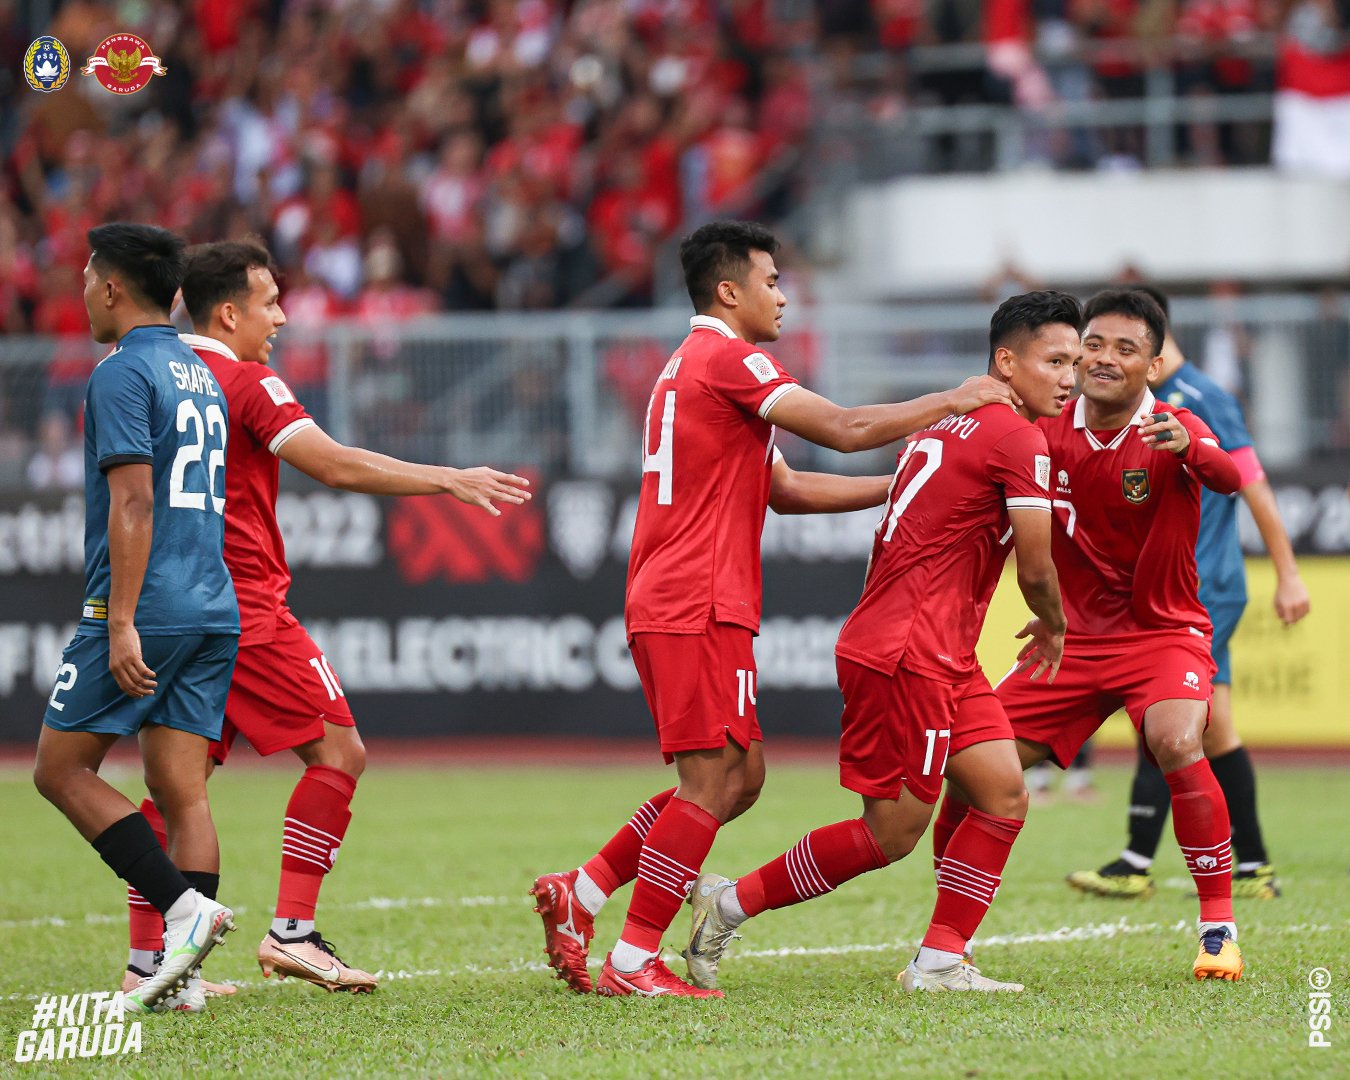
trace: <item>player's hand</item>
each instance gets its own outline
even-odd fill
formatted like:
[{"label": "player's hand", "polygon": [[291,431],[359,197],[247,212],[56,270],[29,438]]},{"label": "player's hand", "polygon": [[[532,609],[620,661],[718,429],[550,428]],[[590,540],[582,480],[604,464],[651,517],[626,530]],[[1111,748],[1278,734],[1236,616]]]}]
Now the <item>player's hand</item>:
[{"label": "player's hand", "polygon": [[1280,579],[1277,585],[1274,598],[1274,606],[1277,616],[1285,626],[1292,626],[1310,613],[1310,599],[1306,587],[1298,573],[1291,577]]},{"label": "player's hand", "polygon": [[959,387],[951,391],[952,412],[961,415],[988,404],[1009,404],[1013,406],[1021,406],[1022,402],[1008,384],[990,375],[968,377]]},{"label": "player's hand", "polygon": [[493,503],[497,502],[516,505],[522,504],[531,498],[528,479],[514,474],[506,474],[485,466],[459,470],[449,470],[452,474],[447,485],[447,491],[462,502],[481,507],[494,516],[500,516],[501,510]]},{"label": "player's hand", "polygon": [[1031,638],[1018,653],[1017,674],[1034,667],[1030,676],[1033,681],[1048,670],[1047,683],[1053,683],[1061,664],[1064,646],[1065,632],[1052,632],[1039,618],[1033,618],[1014,637],[1018,639]]},{"label": "player's hand", "polygon": [[1190,434],[1174,413],[1159,412],[1152,415],[1152,422],[1144,425],[1139,429],[1142,442],[1154,449],[1166,449],[1178,455],[1184,454],[1191,443]]},{"label": "player's hand", "polygon": [[141,698],[152,695],[157,686],[156,675],[143,661],[139,635],[133,626],[119,629],[109,626],[109,669],[119,687],[131,698]]}]

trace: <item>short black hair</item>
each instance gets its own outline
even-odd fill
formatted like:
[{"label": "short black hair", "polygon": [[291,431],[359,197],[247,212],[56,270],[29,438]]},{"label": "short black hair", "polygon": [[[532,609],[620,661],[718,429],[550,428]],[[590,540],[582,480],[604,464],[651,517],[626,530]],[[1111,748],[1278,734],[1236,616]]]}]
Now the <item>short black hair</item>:
[{"label": "short black hair", "polygon": [[1117,314],[1139,319],[1145,323],[1151,339],[1151,356],[1160,355],[1166,337],[1167,321],[1164,311],[1148,293],[1138,288],[1105,289],[1093,296],[1085,306],[1083,314],[1083,330],[1093,319],[1106,314]]},{"label": "short black hair", "polygon": [[1160,290],[1153,285],[1141,283],[1131,286],[1136,291],[1141,292],[1152,298],[1159,307],[1168,323],[1170,324],[1170,305],[1167,296]]},{"label": "short black hair", "polygon": [[763,251],[772,256],[778,251],[778,241],[768,229],[758,223],[741,221],[721,221],[705,224],[683,239],[679,251],[686,286],[696,311],[703,312],[714,303],[718,284],[725,280],[741,281],[748,270],[752,251]]},{"label": "short black hair", "polygon": [[168,313],[182,281],[186,266],[186,242],[172,231],[150,225],[118,222],[101,225],[89,230],[87,236],[94,267],[104,276],[114,272],[138,302]]},{"label": "short black hair", "polygon": [[1022,335],[1032,336],[1043,326],[1053,324],[1065,324],[1078,330],[1082,320],[1082,310],[1076,298],[1066,293],[1042,290],[1013,296],[1004,301],[991,318],[989,337],[989,362],[991,370],[997,348],[1009,346],[1010,339]]},{"label": "short black hair", "polygon": [[255,267],[267,269],[275,274],[276,268],[270,253],[260,240],[252,238],[242,240],[211,243],[196,246],[189,251],[187,269],[182,282],[183,300],[194,326],[203,327],[208,323],[215,308],[225,301],[243,302],[249,292],[248,273]]}]

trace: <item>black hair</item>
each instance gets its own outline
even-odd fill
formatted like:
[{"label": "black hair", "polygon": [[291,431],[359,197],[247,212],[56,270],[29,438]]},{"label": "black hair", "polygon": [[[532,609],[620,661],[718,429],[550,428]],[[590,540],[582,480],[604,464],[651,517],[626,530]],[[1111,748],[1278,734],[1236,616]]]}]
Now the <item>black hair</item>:
[{"label": "black hair", "polygon": [[1002,303],[991,318],[989,337],[989,360],[991,371],[997,348],[1008,347],[1011,339],[1021,335],[1032,336],[1043,326],[1053,324],[1065,324],[1078,330],[1082,319],[1082,311],[1077,299],[1066,293],[1042,290],[1010,297]]},{"label": "black hair", "polygon": [[1166,337],[1167,321],[1164,311],[1147,291],[1137,288],[1105,289],[1093,296],[1085,306],[1083,316],[1083,329],[1092,320],[1105,314],[1117,314],[1144,321],[1151,339],[1150,356],[1160,355]]},{"label": "black hair", "polygon": [[1168,323],[1170,324],[1170,306],[1167,296],[1160,290],[1154,286],[1142,283],[1130,286],[1136,291],[1146,294],[1158,305]]},{"label": "black hair", "polygon": [[257,267],[277,272],[272,258],[266,247],[256,239],[203,244],[191,249],[182,286],[184,303],[195,327],[203,328],[208,324],[215,307],[226,301],[243,302],[250,290],[248,275],[251,269]]},{"label": "black hair", "polygon": [[715,302],[717,286],[724,280],[741,281],[749,268],[752,251],[763,251],[773,256],[778,249],[778,241],[769,230],[757,223],[740,221],[721,221],[705,224],[683,239],[679,251],[686,286],[696,312],[705,312]]},{"label": "black hair", "polygon": [[122,284],[139,303],[167,313],[181,284],[186,265],[186,242],[176,234],[155,226],[120,222],[101,225],[89,230],[87,236],[94,266],[103,277],[115,273]]}]

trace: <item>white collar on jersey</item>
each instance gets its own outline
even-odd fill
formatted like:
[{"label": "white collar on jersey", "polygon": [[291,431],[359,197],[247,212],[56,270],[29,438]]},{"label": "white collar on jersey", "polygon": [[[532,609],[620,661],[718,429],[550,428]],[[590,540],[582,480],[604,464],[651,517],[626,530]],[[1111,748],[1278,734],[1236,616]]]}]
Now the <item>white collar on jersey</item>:
[{"label": "white collar on jersey", "polygon": [[725,322],[717,317],[706,315],[696,315],[690,318],[691,330],[702,329],[709,329],[717,331],[727,338],[733,338],[738,337]]},{"label": "white collar on jersey", "polygon": [[1094,450],[1105,449],[1117,449],[1123,441],[1126,433],[1130,427],[1142,426],[1150,422],[1150,418],[1155,409],[1156,401],[1152,391],[1146,387],[1144,396],[1139,408],[1126,426],[1115,437],[1109,444],[1102,443],[1091,430],[1087,428],[1085,412],[1086,398],[1080,394],[1075,406],[1073,425],[1075,429],[1084,430],[1089,443]]},{"label": "white collar on jersey", "polygon": [[229,346],[217,339],[194,334],[180,334],[179,339],[190,347],[194,348],[202,348],[219,354],[237,362],[238,358]]}]

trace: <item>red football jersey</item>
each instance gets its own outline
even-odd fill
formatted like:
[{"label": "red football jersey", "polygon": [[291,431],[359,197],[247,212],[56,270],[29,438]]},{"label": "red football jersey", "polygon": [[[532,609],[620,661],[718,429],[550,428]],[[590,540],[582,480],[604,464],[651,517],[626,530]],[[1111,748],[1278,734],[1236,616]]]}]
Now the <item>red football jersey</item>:
[{"label": "red football jersey", "polygon": [[240,646],[272,642],[279,612],[284,609],[291,579],[275,509],[279,483],[279,460],[276,455],[283,443],[297,432],[315,424],[283,380],[262,363],[239,361],[228,346],[210,337],[180,335],[218,380],[227,401],[229,425],[226,456],[225,562],[233,578],[241,619]]},{"label": "red football jersey", "polygon": [[1117,433],[1094,432],[1086,427],[1085,400],[1080,397],[1058,417],[1037,421],[1046,436],[1053,464],[1052,500],[1055,511],[1053,555],[1059,576],[1070,638],[1127,634],[1163,629],[1189,629],[1198,634],[1211,634],[1210,618],[1198,598],[1198,577],[1194,552],[1200,516],[1201,483],[1175,454],[1143,444],[1137,432],[1153,412],[1174,412],[1194,440],[1218,441],[1208,427],[1190,411],[1157,402],[1148,390],[1131,424]]},{"label": "red football jersey", "polygon": [[655,385],[644,426],[643,477],[630,558],[625,607],[628,632],[700,633],[711,619],[759,630],[762,594],[760,544],[769,497],[775,428],[764,417],[775,403],[799,384],[767,353],[737,337],[723,321],[709,316],[694,316],[689,335],[668,361]]},{"label": "red football jersey", "polygon": [[889,675],[899,666],[921,675],[949,682],[963,681],[978,670],[975,647],[1013,537],[1007,509],[1051,509],[1048,488],[1051,462],[1043,433],[1007,406],[990,404],[961,417],[952,415],[912,436],[900,458],[885,510],[877,529],[862,598],[840,632],[835,653]]}]

